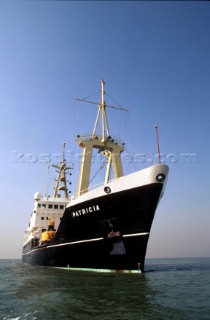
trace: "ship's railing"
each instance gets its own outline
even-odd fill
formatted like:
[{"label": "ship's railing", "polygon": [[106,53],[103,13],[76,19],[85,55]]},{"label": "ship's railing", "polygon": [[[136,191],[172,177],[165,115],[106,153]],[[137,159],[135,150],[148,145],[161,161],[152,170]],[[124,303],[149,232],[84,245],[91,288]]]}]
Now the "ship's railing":
[{"label": "ship's railing", "polygon": [[[83,141],[84,140],[89,140],[96,139],[101,140],[102,138],[101,136],[91,133],[92,134],[77,135],[76,141],[79,143]],[[126,144],[119,138],[118,138],[105,134],[105,141],[108,141],[113,142],[118,145],[124,146]]]},{"label": "ship's railing", "polygon": [[[92,186],[90,186],[86,189],[83,190],[79,193],[75,193],[74,196],[72,196],[70,200],[74,200],[81,196],[82,195],[86,193],[91,191],[92,190],[96,189],[96,188],[101,186],[106,184],[103,182]],[[108,181],[111,182],[115,179],[111,179],[111,180]]]}]

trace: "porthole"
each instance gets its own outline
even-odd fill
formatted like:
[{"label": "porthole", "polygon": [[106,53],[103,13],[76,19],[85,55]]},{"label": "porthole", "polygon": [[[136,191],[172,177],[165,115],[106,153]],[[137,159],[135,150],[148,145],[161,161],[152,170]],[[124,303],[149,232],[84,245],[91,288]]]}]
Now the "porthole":
[{"label": "porthole", "polygon": [[107,194],[111,193],[111,188],[107,186],[104,188],[105,193],[107,193]]}]

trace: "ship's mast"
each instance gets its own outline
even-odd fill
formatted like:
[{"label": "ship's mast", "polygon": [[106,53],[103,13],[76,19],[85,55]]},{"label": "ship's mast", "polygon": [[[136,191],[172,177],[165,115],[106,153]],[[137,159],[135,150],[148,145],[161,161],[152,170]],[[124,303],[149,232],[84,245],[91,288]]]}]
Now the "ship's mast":
[{"label": "ship's mast", "polygon": [[67,200],[68,198],[68,191],[66,177],[66,170],[71,169],[70,167],[66,167],[65,152],[65,142],[63,142],[62,159],[62,163],[61,161],[60,165],[54,165],[52,166],[58,169],[57,174],[58,172],[58,178],[56,181],[56,185],[54,190],[54,194],[53,197],[55,198],[59,198],[60,196],[58,192],[61,191],[65,192],[64,193],[64,196]]},{"label": "ship's mast", "polygon": [[[111,106],[107,106],[104,98],[105,92],[104,87],[105,83],[103,79],[101,82],[101,103],[94,102],[83,99],[76,99],[78,100],[98,105],[98,111],[93,131],[89,136],[82,136],[78,135],[77,138],[78,145],[83,149],[78,189],[78,196],[88,191],[90,176],[90,172],[92,156],[93,149],[98,149],[99,152],[107,158],[107,168],[105,180],[105,184],[109,182],[110,172],[112,166],[114,174],[114,180],[122,176],[123,176],[123,172],[121,158],[121,153],[124,149],[124,144],[111,136],[109,130],[108,121],[106,111],[106,107],[109,107],[126,111],[124,109]],[[101,120],[101,132],[98,136],[96,132],[99,124],[99,120]]]},{"label": "ship's mast", "polygon": [[105,83],[103,79],[101,82],[101,104],[98,105],[98,112],[94,128],[93,133],[93,137],[96,133],[98,122],[101,115],[101,133],[102,141],[105,141],[105,136],[110,136],[109,130],[107,117],[106,112],[106,103],[104,97],[105,93],[104,88]]}]

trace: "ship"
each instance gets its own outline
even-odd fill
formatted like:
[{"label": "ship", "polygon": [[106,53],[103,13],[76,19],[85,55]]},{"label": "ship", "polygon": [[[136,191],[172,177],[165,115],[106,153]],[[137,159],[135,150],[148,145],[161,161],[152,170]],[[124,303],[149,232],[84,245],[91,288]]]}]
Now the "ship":
[{"label": "ship", "polygon": [[[98,108],[96,119],[93,130],[90,134],[76,136],[76,142],[82,150],[78,186],[77,192],[70,198],[66,197],[62,199],[57,197],[47,199],[41,198],[39,193],[34,196],[35,203],[30,225],[26,234],[23,247],[22,260],[29,264],[64,268],[70,270],[83,270],[109,272],[144,272],[145,258],[152,224],[157,207],[164,193],[167,182],[169,169],[167,165],[159,163],[126,175],[123,175],[122,154],[126,145],[122,140],[111,135],[108,124],[107,107],[124,110],[126,109],[107,105],[105,99],[105,83],[102,79],[100,102],[95,102],[84,99],[76,99],[78,100],[96,104]],[[106,166],[105,178],[102,184],[93,187],[90,182],[92,159],[94,150],[104,157]],[[48,201],[59,205],[60,201],[64,207],[63,211],[55,211],[50,215],[46,212],[47,226],[40,223],[41,211],[39,207],[42,203],[47,205]],[[61,175],[65,181],[65,169]]]}]

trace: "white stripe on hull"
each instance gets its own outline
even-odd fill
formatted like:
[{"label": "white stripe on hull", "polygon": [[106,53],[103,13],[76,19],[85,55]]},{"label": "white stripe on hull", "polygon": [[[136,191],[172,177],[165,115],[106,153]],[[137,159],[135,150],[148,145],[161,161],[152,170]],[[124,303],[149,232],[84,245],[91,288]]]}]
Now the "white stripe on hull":
[{"label": "white stripe on hull", "polygon": [[141,271],[140,269],[136,270],[129,270],[119,269],[121,270],[113,269],[102,269],[86,268],[67,267],[69,266],[65,267],[53,267],[53,268],[65,270],[76,271],[85,271],[92,272],[109,273],[125,273],[136,274],[141,273]]},{"label": "white stripe on hull", "polygon": [[123,237],[131,237],[140,236],[149,235],[149,233],[147,232],[145,233],[141,233],[129,234],[125,235],[127,234],[123,235],[121,236]]},{"label": "white stripe on hull", "polygon": [[[64,243],[52,245],[47,246],[43,247],[34,248],[34,249],[26,253],[23,253],[23,255],[26,255],[38,250],[40,250],[48,248],[58,247],[72,245],[82,243],[92,242],[97,241],[104,240],[104,238],[102,237],[98,238],[96,238],[84,240],[82,240],[71,242]],[[145,232],[147,233],[143,233],[127,234],[121,236],[123,237],[132,237],[148,235],[149,233]]]}]

